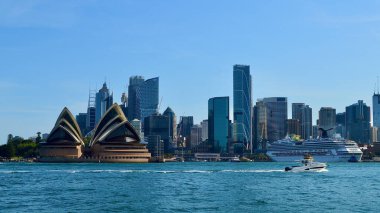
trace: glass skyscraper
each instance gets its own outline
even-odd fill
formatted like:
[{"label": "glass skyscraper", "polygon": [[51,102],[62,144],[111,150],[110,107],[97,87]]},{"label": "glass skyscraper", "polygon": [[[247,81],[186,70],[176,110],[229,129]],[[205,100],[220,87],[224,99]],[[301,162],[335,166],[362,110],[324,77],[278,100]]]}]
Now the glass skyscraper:
[{"label": "glass skyscraper", "polygon": [[378,93],[374,93],[373,98],[373,126],[376,127],[380,127],[380,94]]},{"label": "glass skyscraper", "polygon": [[358,143],[359,144],[369,144],[370,142],[370,131],[371,133],[370,126],[370,107],[369,107],[361,100],[359,100],[358,103],[354,104],[350,106],[346,107],[346,121],[347,135],[347,139],[352,140]]},{"label": "glass skyscraper", "polygon": [[103,86],[96,95],[95,100],[95,123],[97,124],[108,109],[112,106],[113,102],[113,95],[112,95],[107,87],[106,83],[104,83]]},{"label": "glass skyscraper", "polygon": [[285,97],[274,97],[270,98],[265,98],[263,99],[263,103],[265,104],[267,116],[267,129],[268,141],[271,142],[279,140],[285,138],[286,134],[286,121],[288,117],[287,98]]},{"label": "glass skyscraper", "polygon": [[228,144],[229,144],[230,132],[229,106],[229,97],[217,97],[209,99],[208,104],[208,138],[209,142],[213,145],[213,152],[227,153],[229,149]]},{"label": "glass skyscraper", "polygon": [[250,72],[250,66],[246,65],[233,65],[233,105],[234,127],[235,125],[234,134],[234,143],[240,143],[245,145],[247,149],[252,150],[251,131],[252,121],[251,116],[252,118],[252,78]]},{"label": "glass skyscraper", "polygon": [[159,77],[146,80],[141,76],[132,76],[129,81],[128,94],[128,116],[129,120],[138,119],[144,121],[144,118],[156,113],[158,111],[159,97]]}]

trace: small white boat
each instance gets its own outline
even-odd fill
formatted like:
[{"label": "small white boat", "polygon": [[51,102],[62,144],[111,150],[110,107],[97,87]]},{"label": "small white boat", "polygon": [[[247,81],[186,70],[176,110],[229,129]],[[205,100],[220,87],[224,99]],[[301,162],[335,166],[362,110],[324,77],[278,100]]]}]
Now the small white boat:
[{"label": "small white boat", "polygon": [[312,156],[308,155],[309,156],[305,156],[304,160],[301,161],[302,165],[298,166],[286,167],[285,170],[287,172],[296,172],[315,171],[320,171],[326,169],[327,165],[326,163],[314,162]]}]

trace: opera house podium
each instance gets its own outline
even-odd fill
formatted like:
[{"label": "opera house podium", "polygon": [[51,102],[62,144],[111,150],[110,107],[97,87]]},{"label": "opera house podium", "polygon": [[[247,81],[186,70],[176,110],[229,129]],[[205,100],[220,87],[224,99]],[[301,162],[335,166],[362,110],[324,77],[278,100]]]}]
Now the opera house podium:
[{"label": "opera house podium", "polygon": [[39,161],[44,162],[95,162],[118,163],[148,163],[151,155],[145,145],[140,143],[140,138],[136,131],[128,121],[121,109],[117,104],[113,104],[107,111],[101,119],[93,132],[93,135],[88,146],[90,152],[85,156],[82,151],[85,147],[79,126],[73,116],[67,108],[64,108],[48,138],[46,143],[41,143],[40,150],[40,157]]}]

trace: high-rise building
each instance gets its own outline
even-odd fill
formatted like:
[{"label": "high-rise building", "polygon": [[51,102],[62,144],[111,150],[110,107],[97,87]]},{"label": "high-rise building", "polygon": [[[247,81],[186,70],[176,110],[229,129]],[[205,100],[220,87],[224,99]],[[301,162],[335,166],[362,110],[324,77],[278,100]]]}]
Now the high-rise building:
[{"label": "high-rise building", "polygon": [[190,147],[191,127],[194,125],[193,118],[193,116],[181,116],[180,119],[180,121],[177,128],[177,135],[178,133],[177,142],[178,143],[177,146],[180,147],[185,147],[190,148]]},{"label": "high-rise building", "polygon": [[303,104],[305,103],[293,103],[292,106],[292,119],[296,119],[299,120],[301,138],[305,139],[309,139],[312,135],[312,108],[308,105]]},{"label": "high-rise building", "polygon": [[86,127],[87,113],[78,113],[80,114],[76,115],[76,120],[78,124],[81,131],[82,135],[85,135],[86,133]]},{"label": "high-rise building", "polygon": [[336,109],[329,107],[322,107],[319,112],[319,123],[318,121],[319,128],[321,128],[327,131],[328,135],[328,137],[332,137],[335,133],[336,121]]},{"label": "high-rise building", "polygon": [[376,127],[380,127],[380,93],[374,93],[373,98],[373,126]]},{"label": "high-rise building", "polygon": [[296,119],[300,121],[301,121],[302,115],[302,108],[306,107],[305,106],[305,104],[303,103],[293,103],[292,106],[292,119]]},{"label": "high-rise building", "polygon": [[112,106],[113,102],[113,95],[112,95],[107,87],[106,83],[104,83],[101,89],[96,93],[95,104],[96,104],[95,107],[96,112],[95,115],[95,122],[98,123],[107,110]]},{"label": "high-rise building", "polygon": [[286,136],[286,120],[288,116],[287,97],[273,97],[271,98],[264,98],[263,101],[265,105],[267,113],[267,129],[268,139],[270,142],[275,141],[282,139]]},{"label": "high-rise building", "polygon": [[159,77],[146,80],[141,76],[132,76],[129,81],[128,94],[129,99],[128,102],[128,119],[135,119],[144,120],[145,117],[149,116],[158,112],[159,98]]},{"label": "high-rise building", "polygon": [[301,131],[300,128],[300,121],[297,119],[288,119],[286,120],[287,126],[286,124],[287,130],[287,135],[296,135],[300,136]]},{"label": "high-rise building", "polygon": [[160,139],[164,141],[164,147],[165,153],[168,153],[172,151],[172,143],[170,135],[169,117],[157,113],[144,118],[144,136],[146,137],[159,135]]},{"label": "high-rise building", "polygon": [[342,112],[344,113],[337,113],[336,116],[336,133],[340,135],[340,136],[345,138],[346,136],[346,112]]},{"label": "high-rise building", "polygon": [[217,97],[209,99],[208,104],[208,132],[209,134],[208,139],[213,146],[213,152],[227,153],[229,150],[230,128],[229,109],[229,97]]},{"label": "high-rise building", "polygon": [[128,98],[126,93],[122,93],[121,100],[121,104],[120,106],[126,118],[127,117],[128,119]]},{"label": "high-rise building", "polygon": [[370,126],[371,128],[370,121],[371,117],[370,116],[370,107],[369,107],[361,100],[359,100],[358,103],[354,104],[350,106],[346,107],[346,121],[347,135],[347,139],[352,140],[358,143],[359,144],[369,144],[370,142],[370,130],[371,132]]},{"label": "high-rise building", "polygon": [[254,149],[265,150],[266,148],[266,143],[268,140],[268,136],[267,131],[268,123],[267,115],[268,117],[267,109],[263,100],[257,100],[255,107],[254,105],[253,116],[254,120],[253,125],[253,129],[254,135],[253,133],[254,139],[254,146],[253,144]]},{"label": "high-rise building", "polygon": [[89,93],[88,106],[87,111],[86,126],[85,131],[85,135],[92,131],[95,127],[96,122],[95,121],[96,108],[95,105],[96,95],[96,91],[92,90],[90,90]]},{"label": "high-rise building", "polygon": [[252,78],[250,72],[250,66],[246,65],[233,65],[233,108],[234,106],[233,112],[235,129],[233,138],[235,139],[234,143],[240,143],[244,145],[248,149],[252,150],[251,129],[252,131]]},{"label": "high-rise building", "polygon": [[163,115],[169,117],[169,133],[173,144],[172,145],[173,147],[177,147],[177,125],[176,116],[173,110],[169,107],[164,111]]},{"label": "high-rise building", "polygon": [[190,138],[191,148],[194,148],[198,146],[202,141],[202,129],[201,125],[194,125],[191,129],[191,136]]},{"label": "high-rise building", "polygon": [[319,126],[317,125],[313,125],[312,130],[313,128],[312,133],[312,138],[315,139],[319,137],[320,136],[319,129],[318,130]]},{"label": "high-rise building", "polygon": [[371,127],[370,133],[371,135],[370,137],[372,145],[374,143],[376,143],[378,142],[378,136],[379,128],[377,127]]},{"label": "high-rise building", "polygon": [[204,120],[201,122],[202,132],[202,141],[204,141],[208,140],[208,120]]}]

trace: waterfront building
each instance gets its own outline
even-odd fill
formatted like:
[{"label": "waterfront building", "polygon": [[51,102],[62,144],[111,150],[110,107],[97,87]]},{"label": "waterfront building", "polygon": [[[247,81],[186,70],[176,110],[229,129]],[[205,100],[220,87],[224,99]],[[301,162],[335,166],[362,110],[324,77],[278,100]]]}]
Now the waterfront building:
[{"label": "waterfront building", "polygon": [[76,115],[76,120],[81,130],[82,135],[85,135],[86,133],[86,125],[87,117],[87,113],[78,113],[80,114]]},{"label": "waterfront building", "polygon": [[95,104],[96,104],[95,107],[96,112],[95,115],[95,123],[98,123],[107,110],[112,106],[113,102],[113,95],[112,95],[107,87],[106,83],[104,83],[101,89],[96,93]]},{"label": "waterfront building", "polygon": [[191,129],[190,146],[191,148],[196,147],[202,142],[202,126],[200,125],[194,125]]},{"label": "waterfront building", "polygon": [[340,135],[341,137],[346,138],[346,112],[342,112],[344,113],[337,113],[336,116],[336,133]]},{"label": "waterfront building", "polygon": [[82,137],[83,137],[79,126],[76,120],[70,111],[65,107],[62,111],[57,120],[55,124],[46,141],[47,142],[40,143],[40,147],[39,152],[41,161],[47,161],[45,162],[54,161],[68,161],[78,159],[82,156],[84,144]]},{"label": "waterfront building", "polygon": [[346,119],[347,135],[347,139],[352,140],[358,143],[359,144],[369,144],[370,142],[370,118],[371,120],[370,113],[370,107],[365,104],[362,100],[359,100],[358,103],[354,104],[350,106],[346,107]]},{"label": "waterfront building", "polygon": [[377,127],[371,127],[370,132],[371,136],[370,134],[370,139],[372,144],[377,143],[379,142],[378,138],[378,134],[379,128]]},{"label": "waterfront building", "polygon": [[204,120],[201,122],[202,132],[202,141],[204,141],[208,140],[208,120],[206,120],[208,119]]},{"label": "waterfront building", "polygon": [[172,139],[170,136],[170,124],[169,117],[167,116],[156,113],[145,118],[144,121],[144,136],[146,137],[159,135],[161,140],[165,141],[164,142],[164,153],[168,153],[172,151]]},{"label": "waterfront building", "polygon": [[208,139],[213,146],[213,151],[221,153],[227,153],[229,149],[230,129],[229,108],[229,97],[217,97],[209,99],[208,104],[208,132],[209,134]]},{"label": "waterfront building", "polygon": [[176,146],[181,147],[186,147],[190,148],[190,147],[191,127],[194,125],[193,116],[181,116],[180,119],[180,121],[177,128],[178,132],[178,139],[177,141],[178,145]]},{"label": "waterfront building", "polygon": [[162,140],[160,135],[149,135],[147,138],[148,146],[147,146],[152,158],[151,161],[156,162],[156,161],[161,162],[163,161],[165,152],[164,149],[164,141]]},{"label": "waterfront building", "polygon": [[253,146],[256,151],[256,149],[261,150],[265,150],[266,148],[266,143],[268,140],[267,128],[268,126],[267,120],[268,121],[267,117],[268,113],[267,114],[267,109],[263,100],[258,100],[255,105],[253,111],[253,128],[254,144]]},{"label": "waterfront building", "polygon": [[287,119],[286,121],[287,131],[287,135],[292,136],[290,135],[295,135],[300,136],[301,131],[300,128],[300,121],[297,119]]},{"label": "waterfront building", "polygon": [[328,135],[328,137],[332,137],[335,133],[336,121],[336,109],[329,107],[322,107],[319,112],[319,123],[318,121],[319,128],[321,128],[327,131]]},{"label": "waterfront building", "polygon": [[313,128],[312,133],[312,138],[315,139],[319,137],[320,135],[319,130],[319,126],[317,125],[313,125],[312,130]]},{"label": "waterfront building", "polygon": [[372,98],[373,104],[373,126],[376,127],[380,127],[380,93],[378,92],[373,94],[373,100]]},{"label": "waterfront building", "polygon": [[233,118],[233,122],[236,126],[236,131],[234,131],[234,143],[239,143],[243,145],[252,152],[252,142],[251,138],[252,122],[252,78],[250,72],[250,66],[246,65],[234,65],[233,68]]},{"label": "waterfront building", "polygon": [[295,119],[299,120],[300,130],[300,134],[301,138],[306,139],[310,139],[310,138],[312,135],[312,108],[308,105],[303,104],[305,103],[293,103],[292,106],[292,119]]},{"label": "waterfront building", "polygon": [[175,148],[177,147],[177,124],[176,115],[173,110],[169,107],[164,111],[163,115],[168,117],[169,119],[169,133],[172,143],[172,147]]},{"label": "waterfront building", "polygon": [[128,121],[119,105],[113,104],[106,112],[99,122],[94,132],[94,134],[90,142],[91,152],[89,159],[101,162],[113,162],[146,163],[150,160],[151,155],[145,145],[140,143],[140,138],[134,128]]},{"label": "waterfront building", "polygon": [[[159,78],[153,78],[146,80],[141,76],[131,76],[128,89],[128,95],[129,99],[128,104],[128,110],[129,110],[128,114],[129,119],[138,119],[143,121],[147,117],[158,112],[159,98]],[[144,127],[144,122],[143,125]]]},{"label": "waterfront building", "polygon": [[288,117],[287,98],[285,97],[274,97],[270,98],[265,98],[262,100],[264,103],[266,108],[267,114],[267,128],[268,140],[271,142],[279,140],[285,138],[286,134],[286,120]]}]

